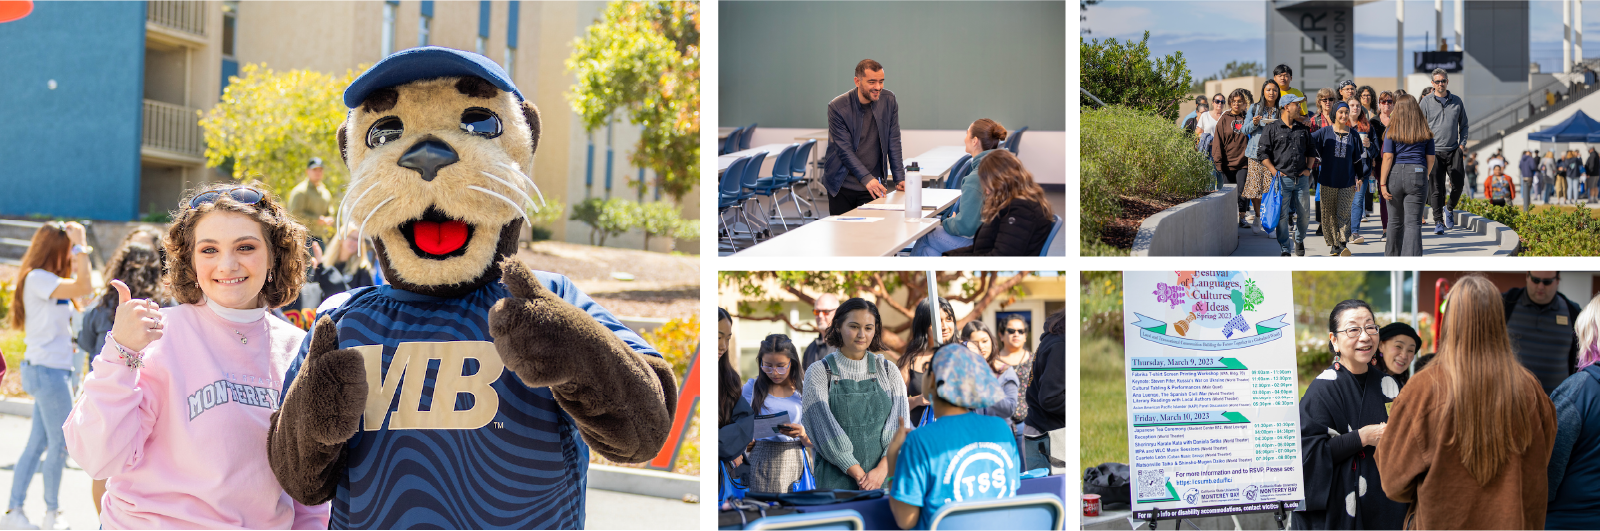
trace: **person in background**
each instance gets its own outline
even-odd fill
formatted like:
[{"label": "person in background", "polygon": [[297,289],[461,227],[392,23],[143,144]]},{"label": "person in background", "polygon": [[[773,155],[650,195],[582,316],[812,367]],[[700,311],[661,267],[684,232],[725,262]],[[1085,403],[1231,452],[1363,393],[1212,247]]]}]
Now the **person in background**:
[{"label": "person in background", "polygon": [[718,322],[718,425],[718,440],[719,478],[721,484],[726,484],[733,478],[746,477],[748,469],[742,454],[753,438],[754,424],[752,407],[741,395],[740,377],[730,361],[730,342],[732,338],[732,316],[724,309],[719,307]]},{"label": "person in background", "polygon": [[1567,189],[1566,198],[1567,204],[1576,204],[1580,196],[1580,183],[1584,182],[1585,177],[1584,170],[1583,159],[1580,153],[1576,150],[1570,150],[1565,161],[1567,181],[1566,187]]},{"label": "person in background", "polygon": [[[1233,91],[1228,98],[1228,110],[1222,114],[1214,128],[1212,143],[1209,147],[1215,170],[1230,184],[1243,185],[1248,181],[1248,169],[1246,153],[1250,138],[1242,131],[1246,120],[1246,108],[1251,97],[1248,90],[1241,88]],[[1238,211],[1238,224],[1241,229],[1250,227],[1245,218],[1250,204],[1241,192],[1237,199]]]},{"label": "person in background", "polygon": [[1325,127],[1332,126],[1334,117],[1333,112],[1333,106],[1335,102],[1341,101],[1334,90],[1327,88],[1321,88],[1317,93],[1317,113],[1311,120],[1310,131],[1315,132]]},{"label": "person in background", "polygon": [[[65,529],[70,528],[59,505],[60,482],[68,455],[63,429],[72,408],[71,380],[74,353],[69,320],[74,309],[71,300],[91,294],[93,289],[84,227],[80,223],[51,221],[36,230],[22,259],[13,283],[15,290],[10,303],[9,325],[13,330],[24,330],[22,363],[15,370],[20,372],[23,391],[33,398],[30,429],[27,441],[13,471],[12,487],[6,512],[0,519],[0,527],[11,529]],[[30,483],[42,465],[45,516],[38,527],[28,520],[22,509]]]},{"label": "person in background", "polygon": [[[1297,97],[1299,101],[1303,101],[1306,97],[1304,93],[1299,89],[1293,88],[1292,83],[1293,73],[1292,68],[1285,64],[1279,64],[1274,69],[1272,78],[1276,83],[1283,95],[1293,95]],[[1295,111],[1298,118],[1292,121],[1303,123],[1309,128],[1311,124],[1307,117],[1309,113],[1303,106]]]},{"label": "person in background", "polygon": [[1016,416],[1017,412],[1026,405],[1022,402],[1021,382],[1016,368],[997,359],[998,349],[994,348],[992,331],[980,320],[969,321],[962,331],[962,343],[969,350],[983,358],[1001,384],[1004,394],[1003,398],[982,410],[983,414],[1006,419],[1014,432],[1021,432],[1021,418]]},{"label": "person in background", "polygon": [[1600,491],[1594,487],[1600,483],[1600,433],[1595,430],[1600,427],[1600,366],[1595,365],[1600,359],[1600,296],[1595,296],[1577,317],[1576,326],[1581,352],[1578,372],[1565,380],[1550,396],[1556,413],[1556,436],[1548,470],[1550,499],[1545,521],[1545,529],[1600,529]]},{"label": "person in background", "polygon": [[320,285],[324,301],[337,294],[361,287],[372,286],[374,267],[360,251],[361,244],[358,227],[352,222],[323,251],[318,245],[313,245],[314,254],[312,264],[314,269],[312,277]]},{"label": "person in background", "polygon": [[1558,165],[1551,150],[1544,153],[1544,157],[1540,160],[1539,167],[1542,184],[1537,186],[1542,201],[1546,204],[1550,204],[1550,198],[1554,191]]},{"label": "person in background", "polygon": [[[1597,153],[1596,148],[1590,146],[1588,156],[1584,164],[1586,176],[1586,199],[1592,202],[1596,200],[1600,195],[1597,195],[1597,184],[1600,184],[1600,153]],[[1592,72],[1587,74],[1592,75]]]},{"label": "person in background", "polygon": [[912,256],[939,256],[947,251],[971,245],[981,222],[982,207],[984,199],[980,180],[977,176],[977,169],[985,157],[1001,148],[1001,144],[1008,136],[1007,130],[997,122],[984,118],[971,123],[964,136],[964,149],[971,157],[962,174],[949,177],[958,180],[961,193],[955,214],[943,220],[939,226],[916,241],[911,252]]},{"label": "person in background", "polygon": [[887,194],[890,183],[904,181],[900,125],[898,121],[898,106],[894,93],[884,88],[885,70],[883,65],[871,59],[864,59],[855,66],[854,88],[830,101],[827,108],[831,144],[825,155],[823,179],[829,198],[830,215],[840,215]]},{"label": "person in background", "polygon": [[1492,204],[1498,206],[1509,206],[1516,197],[1516,189],[1510,177],[1504,174],[1504,166],[1491,166],[1491,173],[1484,183],[1485,198],[1489,199]]},{"label": "person in background", "polygon": [[1379,151],[1381,139],[1373,136],[1372,118],[1357,100],[1346,102],[1351,114],[1351,121],[1349,127],[1360,139],[1361,153],[1356,165],[1355,186],[1349,215],[1350,219],[1350,244],[1363,244],[1367,242],[1360,233],[1361,223],[1370,211],[1371,185],[1376,182],[1377,161],[1380,157]]},{"label": "person in background", "polygon": [[1023,456],[1025,469],[1030,470],[1041,468],[1062,468],[1066,463],[1059,461],[1052,463],[1049,433],[1065,428],[1065,387],[1066,365],[1064,360],[1066,324],[1065,311],[1061,310],[1047,316],[1043,325],[1039,345],[1026,376],[1021,379],[1024,402],[1019,408],[1026,408],[1023,431],[1024,443]]},{"label": "person in background", "polygon": [[1553,204],[1558,204],[1566,201],[1568,194],[1570,159],[1571,161],[1571,151],[1567,151],[1556,163],[1556,170],[1554,182]]},{"label": "person in background", "polygon": [[829,329],[827,343],[837,349],[807,371],[803,381],[802,424],[815,445],[818,458],[813,465],[817,489],[875,490],[881,488],[888,475],[887,447],[899,429],[908,426],[909,414],[904,383],[899,373],[879,352],[883,352],[881,320],[876,305],[861,298],[852,298],[841,304]]},{"label": "person in background", "polygon": [[1537,181],[1539,174],[1539,167],[1538,158],[1533,152],[1525,150],[1519,162],[1519,170],[1523,191],[1523,205],[1524,211],[1528,210],[1531,199],[1530,198],[1537,189]]},{"label": "person in background", "polygon": [[[1019,387],[1017,391],[1019,397],[1026,395],[1031,380],[1034,363],[1034,352],[1028,349],[1028,341],[1031,336],[1030,323],[1020,315],[1012,314],[1004,319],[1000,324],[999,347],[993,358],[998,362],[1014,368],[1018,372]],[[1027,415],[1027,402],[1019,402],[1016,411],[1012,416],[1014,422],[1021,422]]]},{"label": "person in background", "polygon": [[1402,390],[1410,377],[1410,366],[1421,344],[1421,340],[1414,328],[1405,323],[1395,322],[1384,326],[1379,332],[1378,358],[1385,373],[1390,376]]},{"label": "person in background", "polygon": [[1408,529],[1544,529],[1548,496],[1548,468],[1556,434],[1556,411],[1536,378],[1516,362],[1503,319],[1501,298],[1492,283],[1482,276],[1470,275],[1459,279],[1451,289],[1449,309],[1442,317],[1442,336],[1435,361],[1412,377],[1405,392],[1392,403],[1387,427],[1378,444],[1376,455],[1382,488],[1367,491],[1410,506],[1405,519]]},{"label": "person in background", "polygon": [[1381,485],[1379,468],[1372,449],[1382,441],[1389,420],[1388,405],[1399,393],[1398,383],[1380,370],[1375,358],[1380,342],[1380,332],[1371,308],[1364,300],[1349,299],[1337,304],[1328,316],[1328,339],[1333,358],[1332,365],[1310,382],[1299,404],[1301,458],[1306,490],[1305,506],[1294,513],[1295,529],[1401,529],[1407,506],[1388,499],[1368,485]]},{"label": "person in background", "polygon": [[903,529],[926,529],[931,527],[933,515],[946,505],[958,501],[1007,498],[1015,496],[1020,485],[1019,455],[1014,436],[1004,420],[977,413],[1006,398],[1005,392],[985,362],[977,355],[958,343],[941,347],[934,356],[931,375],[925,380],[923,394],[933,398],[935,420],[915,430],[900,429],[895,435],[888,450],[890,474],[893,479],[888,495],[890,508],[899,527]]},{"label": "person in background", "polygon": [[1013,153],[1003,150],[997,150],[978,165],[978,174],[984,199],[981,217],[982,221],[970,246],[947,251],[944,256],[1039,256],[1049,236],[1055,229],[1054,215],[1042,189]]},{"label": "person in background", "polygon": [[[163,309],[154,300],[132,299],[129,287],[119,280],[110,281],[119,299],[114,323],[64,429],[67,449],[89,477],[106,480],[99,523],[108,529],[166,528],[326,529],[330,507],[303,505],[284,491],[269,465],[266,446],[271,418],[276,409],[275,394],[306,333],[267,314],[269,309],[292,301],[305,275],[304,230],[273,197],[257,188],[221,183],[197,190],[184,200],[164,239],[169,261],[164,283],[180,305]],[[225,399],[206,404],[201,398],[214,394]]]},{"label": "person in background", "polygon": [[1334,103],[1331,114],[1333,119],[1329,126],[1317,130],[1311,136],[1320,163],[1316,181],[1322,187],[1319,224],[1325,241],[1329,246],[1331,256],[1351,256],[1347,247],[1352,229],[1351,220],[1352,202],[1357,189],[1357,177],[1366,168],[1361,162],[1361,157],[1367,147],[1361,142],[1370,140],[1357,134],[1351,127],[1352,118],[1348,104],[1342,101]]},{"label": "person in background", "polygon": [[1354,81],[1350,79],[1345,79],[1339,83],[1336,90],[1337,94],[1336,101],[1351,102],[1357,100],[1356,95],[1357,87]]},{"label": "person in background", "polygon": [[[1437,155],[1436,162],[1430,172],[1430,180],[1436,226],[1435,235],[1455,226],[1453,214],[1462,193],[1464,176],[1463,153],[1468,136],[1469,126],[1464,104],[1459,96],[1450,92],[1448,73],[1436,67],[1431,73],[1432,93],[1419,100],[1419,107],[1433,135]],[[1448,201],[1446,195],[1446,184],[1449,188]]]},{"label": "person in background", "polygon": [[1254,215],[1251,225],[1252,233],[1259,236],[1267,234],[1261,229],[1261,198],[1266,192],[1272,176],[1259,161],[1259,144],[1266,126],[1279,119],[1277,104],[1280,93],[1277,82],[1269,79],[1264,82],[1260,90],[1260,100],[1250,106],[1240,131],[1249,138],[1245,151],[1246,162],[1248,175],[1245,184],[1241,189],[1240,196],[1250,201]]},{"label": "person in background", "polygon": [[1435,165],[1435,155],[1432,133],[1415,100],[1407,96],[1398,100],[1395,112],[1385,133],[1382,146],[1383,157],[1378,191],[1395,212],[1386,227],[1385,256],[1421,256],[1423,252],[1421,237],[1421,227],[1423,216],[1423,204],[1430,186],[1428,169]]},{"label": "person in background", "polygon": [[792,491],[795,484],[808,470],[805,449],[811,445],[800,422],[802,397],[800,386],[794,377],[800,361],[792,341],[784,334],[771,334],[761,342],[758,352],[759,374],[745,383],[741,390],[742,399],[750,403],[753,411],[760,416],[787,413],[790,422],[782,424],[780,433],[766,433],[754,434],[755,439],[747,452],[749,465],[748,488],[752,492],[779,493]]},{"label": "person in background", "polygon": [[1479,165],[1476,152],[1471,152],[1468,156],[1464,163],[1464,169],[1466,184],[1464,192],[1470,198],[1475,197],[1475,189],[1477,188],[1479,176],[1478,169]]},{"label": "person in background", "polygon": [[831,351],[825,340],[828,328],[839,305],[839,300],[834,294],[824,293],[816,297],[812,302],[814,318],[814,325],[818,335],[805,349],[801,357],[801,366],[795,371],[802,375],[813,364]]},{"label": "person in background", "polygon": [[[1302,97],[1291,94],[1286,94],[1279,99],[1280,119],[1267,127],[1259,146],[1258,159],[1272,176],[1278,180],[1282,193],[1282,206],[1276,233],[1282,256],[1289,256],[1291,251],[1304,257],[1304,240],[1307,230],[1309,213],[1308,209],[1311,168],[1316,165],[1315,151],[1308,126],[1294,118],[1301,112]],[[1290,244],[1290,229],[1287,222],[1292,214],[1297,219],[1293,245]]]},{"label": "person in background", "polygon": [[1505,311],[1504,319],[1516,359],[1537,378],[1547,395],[1578,369],[1579,343],[1573,323],[1580,310],[1577,304],[1559,292],[1561,278],[1559,271],[1528,271],[1525,276],[1526,284],[1524,288],[1513,288],[1504,292],[1501,305]]},{"label": "person in background", "polygon": [[939,329],[937,337],[933,333],[934,318],[931,299],[925,298],[915,309],[911,325],[911,334],[903,353],[896,362],[901,378],[905,382],[911,426],[916,427],[927,418],[930,397],[921,395],[922,381],[928,373],[928,365],[934,352],[941,346],[950,342],[955,336],[956,316],[947,299],[938,298]]},{"label": "person in background", "polygon": [[1178,121],[1178,125],[1183,128],[1188,132],[1192,133],[1195,126],[1192,122],[1197,121],[1199,114],[1208,110],[1206,103],[1207,99],[1205,95],[1201,94],[1196,96],[1194,99],[1195,108]]},{"label": "person in background", "polygon": [[1378,205],[1381,226],[1384,231],[1380,231],[1381,237],[1387,238],[1386,230],[1389,225],[1388,207],[1388,201],[1383,199],[1382,191],[1376,188],[1382,173],[1382,156],[1381,147],[1391,120],[1397,96],[1387,90],[1378,95],[1377,106],[1378,112],[1372,119],[1370,136],[1378,147],[1378,152],[1374,157],[1372,174],[1375,188],[1370,194]]},{"label": "person in background", "polygon": [[1375,117],[1379,114],[1378,99],[1378,94],[1372,86],[1361,86],[1357,92],[1357,98],[1363,107],[1367,115]]},{"label": "person in background", "polygon": [[1202,152],[1209,151],[1209,147],[1202,142],[1206,135],[1215,135],[1215,126],[1228,106],[1225,98],[1220,92],[1211,97],[1209,111],[1198,114],[1196,134],[1201,143],[1197,145]]},{"label": "person in background", "polygon": [[287,205],[290,215],[305,227],[311,240],[320,244],[325,243],[332,229],[333,219],[330,215],[333,196],[324,184],[324,168],[321,158],[313,157],[305,170],[306,178],[294,187],[288,194]]}]

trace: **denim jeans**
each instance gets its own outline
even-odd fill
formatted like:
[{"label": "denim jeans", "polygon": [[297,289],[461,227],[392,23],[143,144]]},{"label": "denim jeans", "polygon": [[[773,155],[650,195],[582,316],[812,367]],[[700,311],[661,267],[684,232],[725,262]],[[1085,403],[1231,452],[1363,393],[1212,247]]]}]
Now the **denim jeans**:
[{"label": "denim jeans", "polygon": [[1366,201],[1366,191],[1368,184],[1368,180],[1364,178],[1359,178],[1353,194],[1350,218],[1350,237],[1353,238],[1359,235],[1360,226],[1362,217],[1365,213]]},{"label": "denim jeans", "polygon": [[911,250],[911,256],[941,256],[944,252],[973,245],[973,239],[953,235],[947,232],[941,225],[917,240]]},{"label": "denim jeans", "polygon": [[70,370],[41,367],[24,361],[21,365],[22,387],[34,400],[32,428],[26,445],[15,466],[9,508],[21,507],[25,500],[28,487],[39,465],[41,453],[44,457],[44,485],[43,493],[46,510],[52,512],[59,510],[58,496],[67,453],[65,444],[63,427],[73,405],[69,388]]},{"label": "denim jeans", "polygon": [[1311,213],[1307,210],[1310,176],[1304,176],[1292,177],[1281,173],[1276,173],[1283,196],[1283,205],[1280,218],[1276,231],[1276,237],[1282,252],[1293,252],[1289,242],[1288,216],[1292,212],[1296,213],[1296,230],[1294,234],[1294,246],[1302,249]]}]

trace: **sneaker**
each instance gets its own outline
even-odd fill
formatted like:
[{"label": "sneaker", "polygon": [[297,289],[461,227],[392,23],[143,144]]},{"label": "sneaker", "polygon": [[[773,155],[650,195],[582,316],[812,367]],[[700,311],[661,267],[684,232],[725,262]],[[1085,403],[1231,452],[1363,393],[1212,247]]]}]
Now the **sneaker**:
[{"label": "sneaker", "polygon": [[1339,256],[1348,257],[1352,255],[1348,247],[1340,247]]},{"label": "sneaker", "polygon": [[1258,236],[1262,236],[1267,233],[1262,229],[1261,225],[1261,221],[1258,215],[1253,221],[1251,225],[1252,233]]},{"label": "sneaker", "polygon": [[1303,246],[1304,245],[1300,246],[1297,246],[1295,253],[1296,256],[1301,256],[1301,257],[1305,256],[1305,250]]},{"label": "sneaker", "polygon": [[1445,209],[1444,223],[1446,229],[1455,229],[1455,223],[1453,217],[1453,211],[1450,209]]},{"label": "sneaker", "polygon": [[38,529],[62,531],[72,529],[64,517],[64,512],[60,511],[52,512],[47,511]]},{"label": "sneaker", "polygon": [[1444,223],[1436,223],[1436,226],[1434,232],[1435,235],[1442,235],[1445,230]]},{"label": "sneaker", "polygon": [[1245,217],[1241,216],[1238,220],[1238,228],[1247,228],[1250,226]]},{"label": "sneaker", "polygon": [[19,507],[8,511],[2,516],[0,516],[0,529],[33,530],[40,528],[29,522],[22,508]]},{"label": "sneaker", "polygon": [[1280,256],[1285,257],[1291,256],[1291,253],[1287,251],[1282,251]]},{"label": "sneaker", "polygon": [[1366,242],[1363,236],[1357,235],[1349,242],[1352,244],[1365,244]]},{"label": "sneaker", "polygon": [[1338,256],[1340,255],[1340,251],[1338,246],[1335,246],[1330,248],[1330,252],[1329,256]]}]

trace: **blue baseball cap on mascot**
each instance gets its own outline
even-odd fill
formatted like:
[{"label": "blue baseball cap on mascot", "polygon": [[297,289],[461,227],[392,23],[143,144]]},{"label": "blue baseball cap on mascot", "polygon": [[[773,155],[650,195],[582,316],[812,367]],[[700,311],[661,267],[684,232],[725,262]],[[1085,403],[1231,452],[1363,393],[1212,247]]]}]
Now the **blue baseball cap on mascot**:
[{"label": "blue baseball cap on mascot", "polygon": [[400,86],[414,81],[444,77],[475,76],[484,79],[497,88],[514,94],[519,102],[525,100],[506,72],[501,66],[484,56],[474,53],[436,46],[426,46],[403,50],[390,55],[371,67],[354,80],[344,93],[343,99],[347,107],[354,108],[362,104],[370,93],[379,89]]}]

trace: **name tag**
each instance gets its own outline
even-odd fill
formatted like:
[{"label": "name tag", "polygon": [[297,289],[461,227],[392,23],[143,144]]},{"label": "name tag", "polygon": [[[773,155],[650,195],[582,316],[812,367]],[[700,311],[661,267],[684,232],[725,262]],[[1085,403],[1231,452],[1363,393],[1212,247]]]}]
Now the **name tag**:
[{"label": "name tag", "polygon": [[1559,325],[1566,326],[1569,322],[1568,317],[1563,315],[1557,315],[1556,318],[1556,323]]}]

